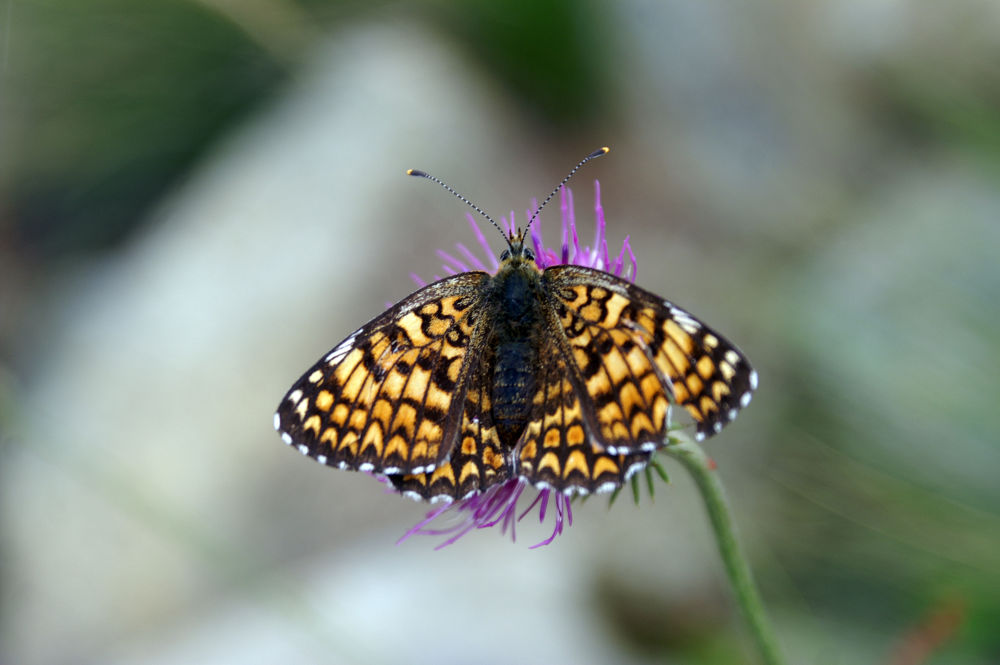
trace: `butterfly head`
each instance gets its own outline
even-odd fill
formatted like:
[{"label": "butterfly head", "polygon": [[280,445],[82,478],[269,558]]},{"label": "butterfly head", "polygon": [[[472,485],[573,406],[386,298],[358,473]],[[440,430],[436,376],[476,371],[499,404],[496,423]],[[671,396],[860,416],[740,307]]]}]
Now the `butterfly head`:
[{"label": "butterfly head", "polygon": [[512,232],[505,237],[509,247],[503,251],[500,256],[500,260],[504,264],[530,263],[534,264],[535,260],[535,254],[533,250],[525,244],[526,231],[520,229],[516,235]]}]

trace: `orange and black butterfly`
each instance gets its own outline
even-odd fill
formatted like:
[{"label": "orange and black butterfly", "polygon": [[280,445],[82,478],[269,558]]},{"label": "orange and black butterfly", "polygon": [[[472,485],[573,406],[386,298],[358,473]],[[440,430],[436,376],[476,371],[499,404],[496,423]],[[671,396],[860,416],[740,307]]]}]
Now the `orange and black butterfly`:
[{"label": "orange and black butterfly", "polygon": [[[467,272],[447,277],[418,290],[347,337],[307,371],[281,401],[273,422],[285,442],[324,464],[383,475],[402,493],[421,499],[461,499],[518,477],[541,489],[586,493],[616,490],[667,441],[671,404],[681,405],[693,418],[699,440],[717,433],[749,403],[758,377],[741,351],[695,317],[658,296],[606,271],[575,265],[557,265],[540,270],[522,232],[508,235],[497,273]],[[576,166],[605,153],[603,148]]]}]

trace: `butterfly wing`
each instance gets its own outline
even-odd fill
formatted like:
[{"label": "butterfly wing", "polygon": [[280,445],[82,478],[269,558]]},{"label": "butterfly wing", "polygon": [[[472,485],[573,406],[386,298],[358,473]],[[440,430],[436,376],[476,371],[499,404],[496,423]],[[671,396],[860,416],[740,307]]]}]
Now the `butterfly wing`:
[{"label": "butterfly wing", "polygon": [[555,335],[548,334],[538,356],[540,364],[536,379],[536,392],[532,402],[530,419],[515,453],[518,474],[537,487],[563,491],[571,489],[587,492],[609,491],[621,486],[632,474],[646,465],[652,453],[640,451],[627,454],[613,454],[604,446],[594,444],[592,434],[595,430],[594,417],[587,405],[595,396],[586,394],[577,388],[579,370],[573,363],[572,357],[562,350]]},{"label": "butterfly wing", "polygon": [[531,418],[517,449],[518,473],[535,484],[562,490],[603,491],[618,488],[666,442],[671,402],[683,406],[695,421],[697,439],[717,433],[747,405],[758,380],[747,359],[734,345],[686,312],[648,291],[607,273],[580,266],[554,266],[542,274],[543,291],[548,299],[548,316],[539,355],[547,364],[541,368]]},{"label": "butterfly wing", "polygon": [[579,266],[555,266],[545,271],[542,278],[558,321],[557,338],[569,366],[575,389],[591,396],[584,404],[584,417],[596,442],[611,452],[653,450],[663,445],[667,423],[667,400],[683,406],[695,421],[698,440],[717,433],[747,405],[757,384],[757,375],[740,349],[693,316],[656,295],[610,273]]},{"label": "butterfly wing", "polygon": [[499,435],[492,418],[491,399],[489,388],[489,369],[492,365],[493,349],[485,348],[479,357],[477,364],[470,374],[464,409],[456,445],[449,457],[431,472],[403,475],[389,475],[389,481],[397,490],[414,498],[433,500],[440,498],[460,499],[489,488],[510,478],[513,470],[510,460],[504,455]]},{"label": "butterfly wing", "polygon": [[312,367],[295,383],[281,402],[275,416],[275,426],[285,442],[325,464],[351,469],[389,474],[413,474],[426,472],[445,462],[457,442],[464,415],[471,369],[479,366],[478,355],[483,345],[476,342],[483,329],[477,325],[484,313],[485,302],[479,297],[488,275],[479,271],[451,276],[420,289],[349,336]]}]

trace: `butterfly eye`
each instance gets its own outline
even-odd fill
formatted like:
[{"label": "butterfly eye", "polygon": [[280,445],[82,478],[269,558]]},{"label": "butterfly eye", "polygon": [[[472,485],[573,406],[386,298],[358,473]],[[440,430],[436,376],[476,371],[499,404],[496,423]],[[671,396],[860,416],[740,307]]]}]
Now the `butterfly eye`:
[{"label": "butterfly eye", "polygon": [[505,249],[500,256],[500,261],[504,261],[510,258],[510,249]]},{"label": "butterfly eye", "polygon": [[535,259],[535,255],[533,251],[529,248],[525,248],[523,252],[526,260],[531,261]]}]

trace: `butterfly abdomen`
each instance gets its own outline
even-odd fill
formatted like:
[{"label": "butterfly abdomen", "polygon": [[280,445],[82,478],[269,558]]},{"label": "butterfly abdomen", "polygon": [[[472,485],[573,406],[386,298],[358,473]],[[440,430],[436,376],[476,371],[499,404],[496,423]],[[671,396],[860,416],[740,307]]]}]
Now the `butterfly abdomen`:
[{"label": "butterfly abdomen", "polygon": [[496,363],[494,369],[492,397],[494,422],[497,426],[501,441],[506,445],[513,447],[527,423],[530,413],[531,400],[535,389],[535,353],[530,343],[526,341],[509,341],[498,345],[496,352]]},{"label": "butterfly abdomen", "polygon": [[501,271],[495,279],[495,293],[499,304],[496,321],[492,334],[495,351],[492,384],[493,417],[502,443],[513,448],[526,426],[530,415],[532,398],[534,394],[537,356],[537,324],[539,320],[538,282],[537,271],[522,264]]}]

